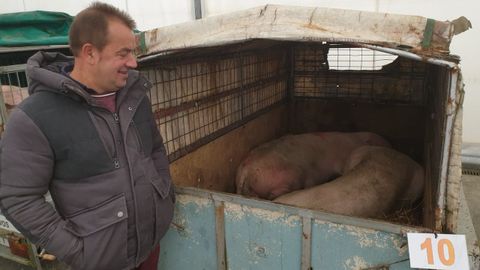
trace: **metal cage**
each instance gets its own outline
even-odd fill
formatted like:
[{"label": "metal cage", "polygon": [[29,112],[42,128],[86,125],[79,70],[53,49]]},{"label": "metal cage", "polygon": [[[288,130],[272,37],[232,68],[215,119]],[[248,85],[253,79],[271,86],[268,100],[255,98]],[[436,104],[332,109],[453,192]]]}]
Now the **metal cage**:
[{"label": "metal cage", "polygon": [[403,58],[396,55],[348,44],[316,43],[299,43],[288,46],[265,42],[252,42],[259,48],[252,49],[255,45],[233,46],[219,49],[194,50],[184,54],[166,54],[141,63],[140,70],[154,85],[149,94],[160,131],[163,137],[170,161],[175,160],[250,120],[270,107],[295,99],[311,99],[336,100],[401,105],[422,106],[426,105],[428,69],[426,63]]},{"label": "metal cage", "polygon": [[225,133],[239,126],[268,108],[285,100],[287,93],[288,76],[287,71],[287,59],[283,48],[274,48],[267,51],[252,50],[240,52],[230,52],[204,56],[195,56],[183,58],[162,59],[146,65],[141,70],[154,85],[149,94],[153,109],[170,161],[175,160],[191,151]]}]

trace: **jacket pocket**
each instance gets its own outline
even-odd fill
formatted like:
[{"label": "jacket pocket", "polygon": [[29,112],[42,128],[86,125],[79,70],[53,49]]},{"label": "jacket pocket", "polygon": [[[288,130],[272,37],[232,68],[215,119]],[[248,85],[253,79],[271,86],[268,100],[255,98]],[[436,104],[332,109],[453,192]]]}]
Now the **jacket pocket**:
[{"label": "jacket pocket", "polygon": [[128,216],[125,195],[120,194],[93,207],[78,212],[73,215],[66,217],[67,221],[65,228],[73,234],[79,237],[83,240],[83,258],[75,261],[80,265],[71,265],[75,269],[87,270],[92,269],[98,270],[106,269],[122,269],[126,267],[127,251],[127,218]]},{"label": "jacket pocket", "polygon": [[170,179],[160,176],[157,171],[152,160],[150,158],[145,167],[146,171],[146,175],[151,184],[153,188],[153,195],[155,206],[155,226],[156,230],[155,235],[155,242],[153,243],[158,243],[163,236],[164,236],[168,229],[173,217],[174,205],[175,199],[174,195],[173,186]]}]

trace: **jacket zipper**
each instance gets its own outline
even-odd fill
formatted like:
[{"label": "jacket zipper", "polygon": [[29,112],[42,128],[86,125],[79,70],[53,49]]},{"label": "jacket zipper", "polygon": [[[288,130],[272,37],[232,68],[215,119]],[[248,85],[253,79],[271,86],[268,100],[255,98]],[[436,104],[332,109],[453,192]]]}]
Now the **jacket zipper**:
[{"label": "jacket zipper", "polygon": [[[107,120],[101,115],[93,110],[91,110],[92,113],[96,115],[104,121],[107,127],[107,129],[111,136],[113,143],[113,153],[109,153],[112,155],[111,157],[113,162],[114,168],[118,169],[119,167],[120,169],[120,162],[118,156],[117,146],[117,142],[114,133]],[[119,121],[119,117],[116,113],[112,113],[109,111],[104,108],[100,107],[95,107],[101,110],[103,110],[108,111],[112,116],[114,120],[116,125],[118,125]],[[103,145],[108,154],[109,152],[107,146],[108,145]]]},{"label": "jacket zipper", "polygon": [[131,124],[136,136],[138,144],[139,144],[140,151],[143,155],[144,153],[144,146],[142,141],[140,137],[140,134],[136,125],[134,121],[132,119]]},{"label": "jacket zipper", "polygon": [[119,122],[119,118],[117,113],[116,112],[112,113],[113,115],[113,117],[116,123],[118,124]]},{"label": "jacket zipper", "polygon": [[[116,169],[120,168],[120,162],[117,155],[117,142],[114,134],[111,130],[112,136],[114,144],[115,154],[113,159],[114,165],[114,166]],[[115,123],[116,127],[120,130],[118,113],[114,112],[112,113]],[[119,131],[120,135],[121,135],[121,130],[120,133]],[[110,130],[110,127],[109,128]]]}]

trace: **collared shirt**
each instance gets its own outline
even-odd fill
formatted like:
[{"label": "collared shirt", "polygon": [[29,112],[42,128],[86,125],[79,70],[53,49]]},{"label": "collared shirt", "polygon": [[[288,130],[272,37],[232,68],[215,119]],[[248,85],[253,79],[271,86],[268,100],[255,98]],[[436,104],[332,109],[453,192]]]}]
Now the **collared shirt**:
[{"label": "collared shirt", "polygon": [[62,70],[62,74],[66,76],[74,81],[80,85],[91,97],[95,99],[96,103],[100,106],[108,110],[113,113],[116,111],[116,92],[111,92],[103,94],[97,94],[97,91],[94,90],[88,87],[87,86],[71,77],[70,74],[73,69],[74,65],[72,64],[73,65],[68,65],[63,67]]}]

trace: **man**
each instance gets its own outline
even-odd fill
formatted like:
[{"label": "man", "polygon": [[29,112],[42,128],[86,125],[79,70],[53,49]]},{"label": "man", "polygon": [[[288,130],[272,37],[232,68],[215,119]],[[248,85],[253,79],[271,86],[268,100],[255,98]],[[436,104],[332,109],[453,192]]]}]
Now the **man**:
[{"label": "man", "polygon": [[[2,140],[0,160],[0,206],[3,214],[32,242],[76,269],[114,270],[119,269],[156,269],[159,253],[159,241],[168,228],[173,215],[174,195],[165,150],[152,113],[151,106],[146,94],[151,84],[134,69],[137,65],[133,52],[136,44],[133,32],[136,23],[126,14],[112,6],[101,3],[94,3],[77,15],[70,29],[70,44],[75,60],[60,54],[40,52],[31,57],[27,64],[27,72],[30,82],[29,91],[30,95],[11,115]],[[49,190],[56,208],[45,202],[44,195]]]}]

